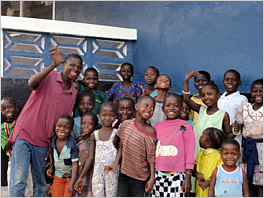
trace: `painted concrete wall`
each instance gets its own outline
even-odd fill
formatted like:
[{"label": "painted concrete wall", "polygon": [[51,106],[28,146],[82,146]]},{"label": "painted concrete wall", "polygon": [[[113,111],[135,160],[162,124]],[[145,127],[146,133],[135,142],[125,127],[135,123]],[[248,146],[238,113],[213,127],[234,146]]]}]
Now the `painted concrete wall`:
[{"label": "painted concrete wall", "polygon": [[[161,73],[169,74],[172,80],[172,91],[181,92],[185,75],[192,70],[207,70],[219,86],[222,93],[224,90],[222,85],[223,75],[225,71],[232,68],[237,70],[241,73],[242,79],[242,86],[238,89],[243,92],[248,92],[252,81],[263,76],[263,2],[75,2],[64,2],[56,1],[56,19],[61,20],[94,24],[105,25],[137,29],[138,38],[134,45],[134,53],[133,62],[135,69],[136,77],[143,81],[144,70],[149,65],[153,65],[158,67]],[[196,91],[192,85],[191,87],[192,93]]]}]

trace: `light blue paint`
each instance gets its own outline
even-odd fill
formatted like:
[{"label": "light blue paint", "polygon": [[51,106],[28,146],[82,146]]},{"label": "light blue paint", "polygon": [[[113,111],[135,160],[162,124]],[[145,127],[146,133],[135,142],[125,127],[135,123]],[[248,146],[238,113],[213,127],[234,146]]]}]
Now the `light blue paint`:
[{"label": "light blue paint", "polygon": [[[56,1],[56,19],[60,20],[121,27],[133,28],[137,29],[138,39],[134,44],[133,53],[133,63],[135,67],[136,77],[143,81],[144,71],[148,65],[155,65],[160,69],[160,73],[168,73],[172,79],[172,91],[182,91],[184,78],[187,73],[192,70],[207,70],[223,92],[222,80],[225,71],[232,68],[237,70],[241,73],[242,79],[242,86],[238,89],[243,92],[249,92],[251,82],[254,80],[263,76],[263,2],[88,2],[66,2]],[[196,92],[195,88],[191,86],[192,93]],[[192,86],[193,81],[189,82]]]}]

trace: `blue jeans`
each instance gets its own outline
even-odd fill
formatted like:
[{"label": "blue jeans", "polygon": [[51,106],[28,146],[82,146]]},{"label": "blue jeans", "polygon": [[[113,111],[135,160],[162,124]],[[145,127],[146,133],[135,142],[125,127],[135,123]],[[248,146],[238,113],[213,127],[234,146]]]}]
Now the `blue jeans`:
[{"label": "blue jeans", "polygon": [[35,146],[24,140],[20,140],[18,136],[12,148],[11,167],[11,171],[9,187],[9,197],[23,197],[25,194],[26,185],[27,181],[29,166],[31,162],[31,168],[33,183],[33,197],[43,197],[46,195],[47,187],[45,176],[46,174],[46,164],[45,157],[48,150],[48,147]]}]

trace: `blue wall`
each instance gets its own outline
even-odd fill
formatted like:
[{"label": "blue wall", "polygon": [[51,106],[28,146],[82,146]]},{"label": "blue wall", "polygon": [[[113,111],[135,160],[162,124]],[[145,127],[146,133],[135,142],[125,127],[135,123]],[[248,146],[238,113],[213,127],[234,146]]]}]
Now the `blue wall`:
[{"label": "blue wall", "polygon": [[[136,77],[143,81],[144,71],[147,66],[152,65],[157,66],[161,73],[169,74],[172,80],[172,91],[181,92],[185,75],[192,70],[207,70],[223,92],[224,90],[222,85],[223,75],[225,71],[232,68],[237,70],[241,73],[242,79],[242,86],[238,89],[242,92],[249,92],[251,82],[254,80],[263,76],[263,2],[64,2],[56,1],[56,19],[60,20],[121,27],[133,28],[137,29],[138,34],[138,38],[134,45],[134,51],[133,62],[135,69]],[[196,92],[193,86],[191,86],[191,91]]]}]

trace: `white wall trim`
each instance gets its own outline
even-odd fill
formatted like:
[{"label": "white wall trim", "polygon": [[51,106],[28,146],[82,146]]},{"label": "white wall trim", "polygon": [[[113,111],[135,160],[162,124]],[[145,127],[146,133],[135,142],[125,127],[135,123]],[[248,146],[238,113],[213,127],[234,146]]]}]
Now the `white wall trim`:
[{"label": "white wall trim", "polygon": [[1,30],[0,37],[0,46],[1,44],[0,49],[1,49],[0,52],[1,54],[0,55],[1,59],[0,57],[1,65],[0,63],[1,67],[1,77],[3,77],[4,66],[4,62],[3,58],[4,54],[3,50],[4,50],[3,35],[3,31],[1,28],[0,32]]},{"label": "white wall trim", "polygon": [[114,39],[127,40],[137,40],[137,30],[135,29],[117,27],[91,24],[71,22],[62,21],[54,20],[40,19],[20,17],[5,16],[1,16],[1,28],[3,29],[20,30],[25,31],[42,32],[56,34],[64,34],[69,35],[84,36],[102,38]]}]

